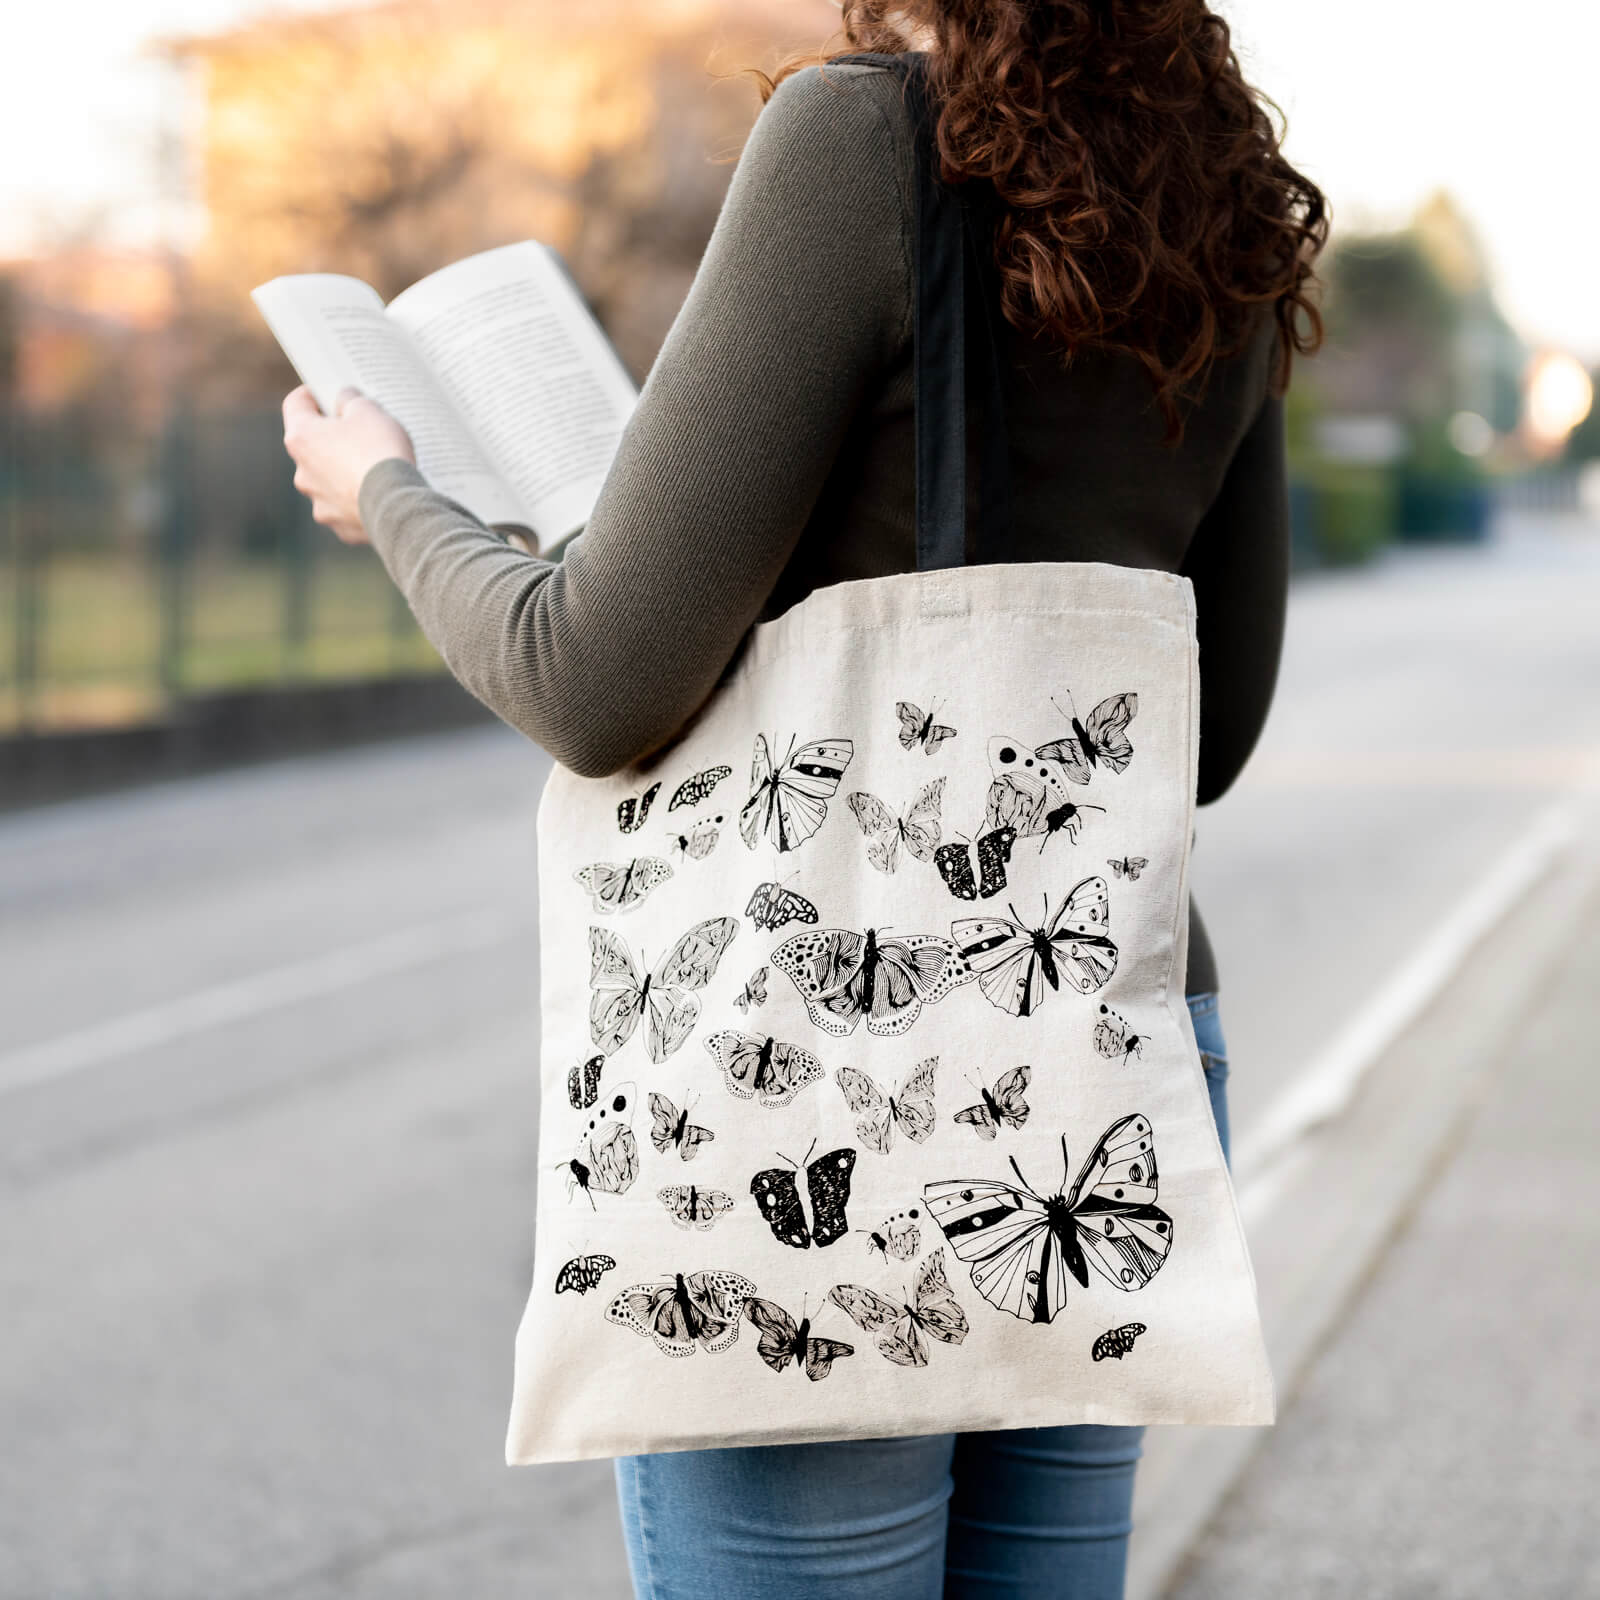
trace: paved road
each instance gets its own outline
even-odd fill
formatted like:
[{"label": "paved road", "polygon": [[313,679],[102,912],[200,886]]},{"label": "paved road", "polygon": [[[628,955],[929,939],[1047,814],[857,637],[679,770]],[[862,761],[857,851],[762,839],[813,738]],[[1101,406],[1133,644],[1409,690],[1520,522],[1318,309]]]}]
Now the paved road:
[{"label": "paved road", "polygon": [[[532,814],[543,758],[510,735],[488,729],[147,790],[0,820],[0,968],[7,976],[0,1072],[0,1408],[0,1596],[6,1600],[395,1597],[625,1595],[605,1466],[508,1472],[498,1464],[512,1336],[529,1268],[535,1122]],[[1576,524],[1515,531],[1489,552],[1406,558],[1377,570],[1300,584],[1279,708],[1252,773],[1201,822],[1196,882],[1223,964],[1241,1138],[1600,747],[1600,536]]]}]

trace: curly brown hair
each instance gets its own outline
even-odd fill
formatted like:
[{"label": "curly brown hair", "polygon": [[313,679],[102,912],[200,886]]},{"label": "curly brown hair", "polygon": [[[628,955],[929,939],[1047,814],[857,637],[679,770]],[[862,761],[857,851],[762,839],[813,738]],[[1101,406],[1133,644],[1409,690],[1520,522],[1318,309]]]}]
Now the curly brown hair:
[{"label": "curly brown hair", "polygon": [[948,183],[988,182],[1001,205],[994,243],[1004,315],[1014,326],[1056,344],[1066,362],[1082,347],[1124,352],[1142,364],[1153,385],[1170,444],[1183,435],[1182,403],[1198,399],[1214,361],[1235,354],[1248,342],[1259,306],[1271,302],[1278,327],[1273,390],[1286,390],[1294,352],[1313,353],[1323,338],[1313,265],[1328,236],[1329,208],[1323,192],[1284,158],[1271,111],[1282,111],[1244,80],[1227,23],[1202,0],[843,0],[839,47],[791,59],[771,76],[761,74],[764,101],[795,70],[853,52],[926,51],[943,179]]}]

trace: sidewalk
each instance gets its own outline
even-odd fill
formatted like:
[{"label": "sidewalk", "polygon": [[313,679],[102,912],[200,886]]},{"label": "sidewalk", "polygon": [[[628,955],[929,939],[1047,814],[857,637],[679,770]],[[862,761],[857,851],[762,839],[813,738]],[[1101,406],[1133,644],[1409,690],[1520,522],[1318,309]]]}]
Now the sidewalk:
[{"label": "sidewalk", "polygon": [[1600,1140],[1600,902],[1591,902],[1564,953],[1534,992],[1456,1152],[1444,1163],[1305,1376],[1282,1416],[1169,1589],[1170,1600],[1546,1600],[1600,1594],[1600,1345]]}]

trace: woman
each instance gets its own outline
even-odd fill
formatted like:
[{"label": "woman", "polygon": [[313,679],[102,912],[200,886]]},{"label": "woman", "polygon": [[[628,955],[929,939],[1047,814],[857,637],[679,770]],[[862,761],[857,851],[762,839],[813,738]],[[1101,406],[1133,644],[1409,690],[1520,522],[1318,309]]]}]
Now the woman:
[{"label": "woman", "polygon": [[[451,669],[483,701],[581,775],[611,774],[671,739],[712,690],[749,628],[828,584],[913,570],[911,129],[897,76],[860,61],[780,72],[747,147],[697,278],[656,362],[589,524],[556,564],[517,552],[424,483],[399,425],[358,396],[324,419],[303,389],[285,401],[286,442],[316,516],[346,540],[373,544]],[[1005,561],[1101,561],[1184,573],[1195,587],[1204,677],[1198,799],[1215,800],[1233,783],[1259,734],[1273,691],[1283,627],[1288,543],[1282,400],[1292,355],[1321,341],[1310,266],[1328,231],[1323,195],[1284,160],[1260,99],[1243,81],[1224,22],[1196,0],[845,0],[843,41],[850,51],[925,50],[944,176],[993,200],[1013,512]],[[645,1600],[684,1596],[1052,1596],[1106,1600],[1121,1595],[1139,1429],[1071,1426],[1009,1433],[679,1453],[620,1460],[618,1484],[634,1582]],[[1220,1136],[1227,1137],[1216,963],[1192,909],[1187,989]]]}]

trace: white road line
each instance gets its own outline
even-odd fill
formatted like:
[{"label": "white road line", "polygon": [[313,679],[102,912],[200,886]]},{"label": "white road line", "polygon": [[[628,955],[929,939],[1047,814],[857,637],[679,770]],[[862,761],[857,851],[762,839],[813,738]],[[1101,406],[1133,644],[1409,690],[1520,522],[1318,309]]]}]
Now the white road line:
[{"label": "white road line", "polygon": [[221,984],[0,1055],[0,1094],[62,1079],[78,1071],[385,976],[419,968],[448,957],[486,949],[534,932],[534,918],[502,908],[459,914]]}]

